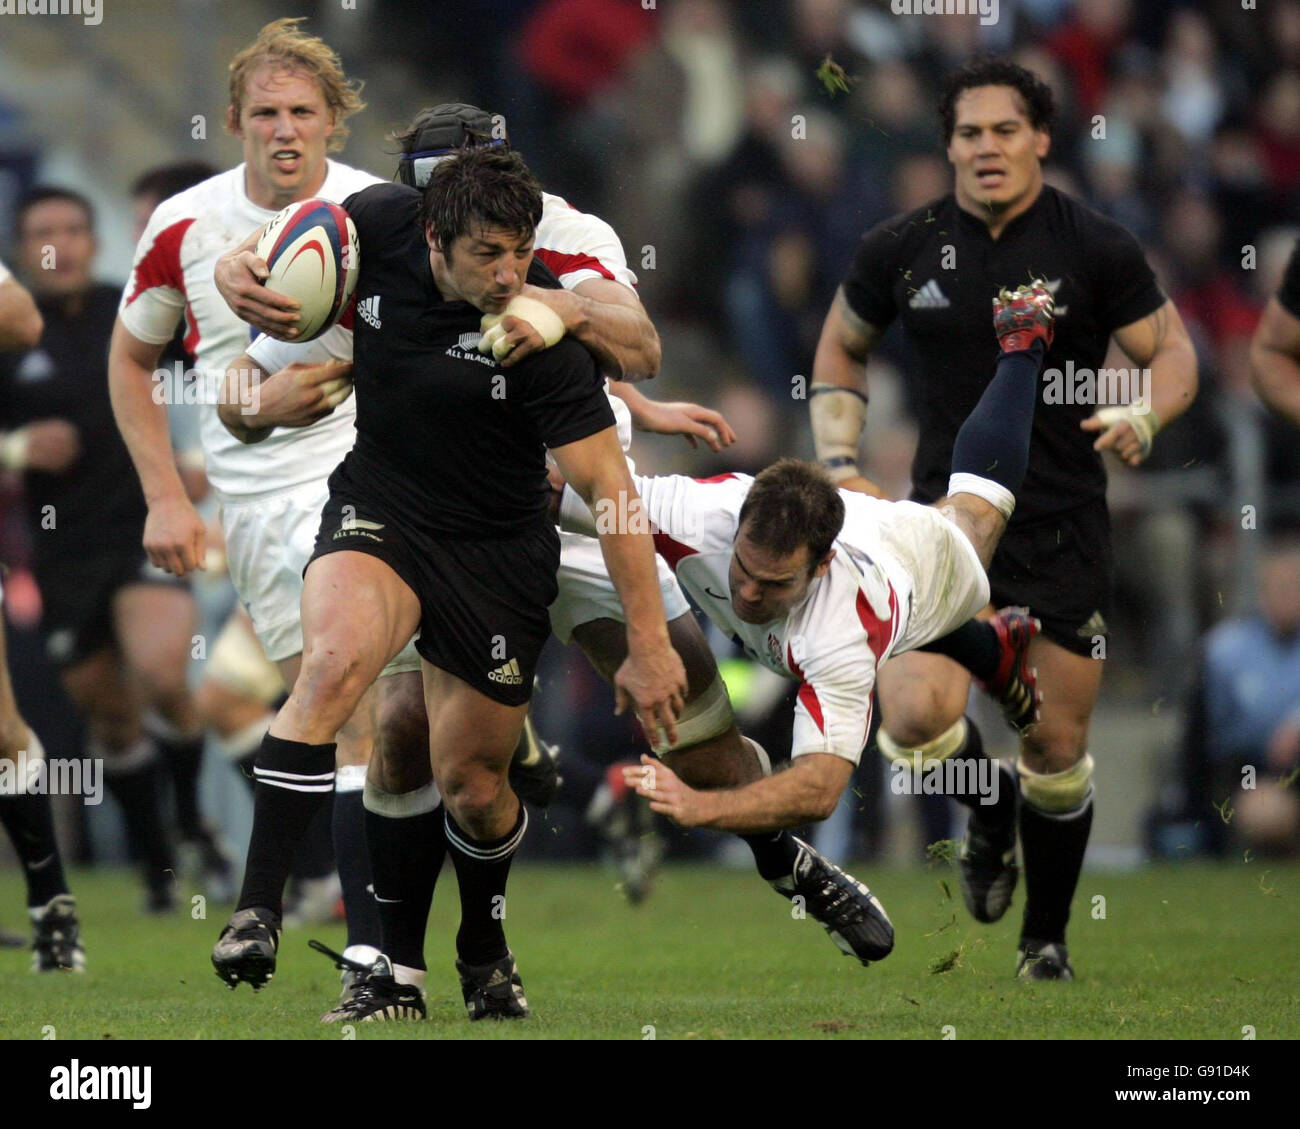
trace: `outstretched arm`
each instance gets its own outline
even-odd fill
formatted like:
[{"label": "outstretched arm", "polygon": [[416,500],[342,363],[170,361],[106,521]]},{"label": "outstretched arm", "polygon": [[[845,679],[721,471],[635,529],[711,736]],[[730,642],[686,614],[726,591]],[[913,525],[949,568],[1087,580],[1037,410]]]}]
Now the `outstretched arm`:
[{"label": "outstretched arm", "polygon": [[702,439],[716,453],[735,442],[737,436],[720,412],[689,402],[659,402],[646,397],[633,384],[622,381],[610,381],[609,392],[622,399],[629,409],[634,427],[638,430],[653,433],[683,436],[694,449],[698,446],[697,440]]},{"label": "outstretched arm", "polygon": [[702,791],[687,786],[664,763],[643,755],[641,766],[625,768],[625,780],[651,802],[651,808],[684,827],[702,827],[741,834],[772,832],[824,820],[833,812],[855,769],[853,762],[832,754],[811,753],[795,758],[786,769],[742,787]]}]

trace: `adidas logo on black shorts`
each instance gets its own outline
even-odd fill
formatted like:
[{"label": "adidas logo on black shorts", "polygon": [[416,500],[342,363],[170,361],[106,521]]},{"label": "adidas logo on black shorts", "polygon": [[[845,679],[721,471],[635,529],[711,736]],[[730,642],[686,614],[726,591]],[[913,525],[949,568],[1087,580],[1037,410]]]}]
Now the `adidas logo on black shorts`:
[{"label": "adidas logo on black shorts", "polygon": [[488,673],[489,680],[507,685],[521,685],[523,680],[519,666],[516,659],[511,659],[500,667]]}]

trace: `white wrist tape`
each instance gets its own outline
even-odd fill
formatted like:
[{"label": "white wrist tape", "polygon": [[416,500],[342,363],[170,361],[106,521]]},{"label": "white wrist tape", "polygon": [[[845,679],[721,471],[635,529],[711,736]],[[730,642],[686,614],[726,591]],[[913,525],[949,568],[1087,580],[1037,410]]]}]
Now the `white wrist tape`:
[{"label": "white wrist tape", "polygon": [[1140,443],[1144,458],[1149,455],[1153,446],[1154,438],[1161,426],[1160,421],[1152,409],[1142,403],[1102,408],[1097,413],[1097,417],[1107,430],[1125,421],[1132,427]]},{"label": "white wrist tape", "polygon": [[867,398],[857,391],[822,382],[815,382],[810,389],[810,412],[815,448],[818,457],[833,481],[840,481],[860,474],[856,462],[859,441],[865,424]]},{"label": "white wrist tape", "polygon": [[484,315],[480,324],[482,335],[478,347],[479,351],[485,354],[491,353],[498,361],[509,353],[509,348],[502,343],[506,333],[501,324],[506,317],[512,317],[529,323],[542,338],[547,349],[557,343],[566,333],[562,318],[551,308],[539,300],[520,295],[512,299],[500,314]]},{"label": "white wrist tape", "polygon": [[20,428],[0,438],[0,465],[9,470],[20,471],[26,467],[30,438],[27,428]]}]

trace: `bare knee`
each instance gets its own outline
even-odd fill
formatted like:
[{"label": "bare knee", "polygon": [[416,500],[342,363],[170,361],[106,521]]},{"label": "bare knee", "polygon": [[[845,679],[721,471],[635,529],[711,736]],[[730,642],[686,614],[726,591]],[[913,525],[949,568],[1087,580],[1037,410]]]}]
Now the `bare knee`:
[{"label": "bare knee", "polygon": [[1033,771],[1046,774],[1063,772],[1075,766],[1086,755],[1088,739],[1088,720],[1058,719],[1038,724],[1022,740],[1021,754],[1025,764]]},{"label": "bare knee", "polygon": [[929,743],[950,729],[964,713],[965,697],[955,693],[948,687],[931,679],[912,679],[881,701],[882,727],[892,740],[901,748],[915,748]]},{"label": "bare knee", "polygon": [[318,647],[303,656],[302,667],[290,698],[299,708],[322,717],[327,716],[334,720],[333,728],[336,732],[348,720],[367,687],[363,677],[360,656],[335,647]]},{"label": "bare knee", "polygon": [[458,823],[473,835],[494,820],[509,789],[506,774],[492,770],[480,764],[470,763],[459,766],[444,774],[439,786],[445,802]]}]

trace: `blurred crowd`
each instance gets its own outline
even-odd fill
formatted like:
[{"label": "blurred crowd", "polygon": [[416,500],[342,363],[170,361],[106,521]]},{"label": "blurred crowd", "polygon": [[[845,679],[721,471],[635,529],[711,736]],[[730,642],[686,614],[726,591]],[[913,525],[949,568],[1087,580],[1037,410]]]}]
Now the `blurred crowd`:
[{"label": "blurred crowd", "polygon": [[[642,471],[756,470],[782,453],[812,454],[800,379],[808,377],[820,326],[863,230],[945,194],[952,184],[936,117],[939,79],[981,50],[1007,54],[1048,80],[1059,107],[1048,164],[1050,182],[1126,225],[1137,237],[1192,334],[1201,368],[1197,407],[1160,436],[1152,459],[1137,472],[1110,466],[1120,574],[1109,679],[1115,691],[1137,699],[1158,693],[1191,702],[1190,717],[1223,706],[1202,700],[1204,679],[1188,656],[1219,654],[1205,633],[1234,616],[1295,636],[1300,613],[1255,608],[1269,541],[1300,526],[1300,447],[1295,430],[1268,413],[1251,390],[1248,342],[1300,233],[1300,0],[1277,0],[1248,9],[1238,0],[1001,0],[993,25],[975,17],[895,16],[888,0],[467,0],[454,5],[373,0],[374,19],[340,49],[354,74],[389,78],[368,91],[369,114],[400,123],[416,106],[399,100],[403,75],[431,101],[470,101],[504,115],[512,138],[549,189],[608,220],[619,233],[664,346],[664,371],[648,391],[658,399],[691,399],[722,410],[741,438],[721,456],[656,437],[633,446]],[[861,465],[893,497],[906,497],[915,436],[908,405],[913,361],[897,332],[890,332],[868,366],[871,403]],[[582,662],[556,650],[544,674],[539,718],[554,739],[627,757],[636,735],[606,716],[606,692]],[[1220,754],[1282,763],[1297,741],[1279,731],[1260,734],[1254,752]],[[756,694],[753,723],[781,715],[781,698],[746,685],[737,697]],[[315,4],[321,35],[340,25],[336,4]],[[343,159],[385,172],[376,155],[348,150]],[[1297,699],[1268,724],[1297,729]],[[1219,754],[1187,745],[1184,764]]]}]

